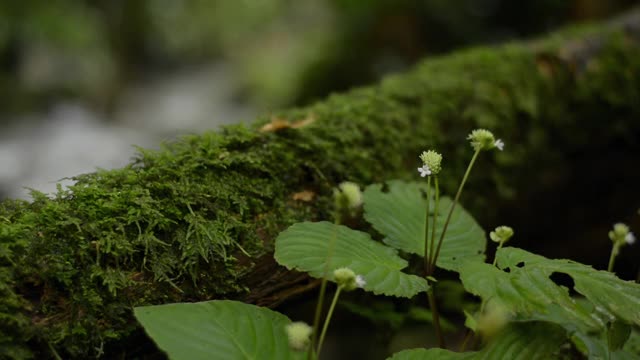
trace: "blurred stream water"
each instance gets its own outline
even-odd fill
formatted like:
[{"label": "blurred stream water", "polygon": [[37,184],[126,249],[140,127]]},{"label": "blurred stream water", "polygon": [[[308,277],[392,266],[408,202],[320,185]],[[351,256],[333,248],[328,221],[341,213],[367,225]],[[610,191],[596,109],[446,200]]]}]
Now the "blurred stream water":
[{"label": "blurred stream water", "polygon": [[79,102],[62,101],[51,106],[48,111],[20,116],[4,123],[12,124],[0,133],[0,198],[14,198],[29,199],[29,187],[47,193],[56,192],[56,184],[69,185],[72,181],[64,178],[94,171],[98,168],[107,169],[117,168],[126,165],[135,153],[134,145],[149,148],[157,148],[161,142],[174,139],[181,134],[195,133],[218,128],[220,125],[251,120],[258,112],[248,104],[240,101],[235,96],[238,85],[223,62],[203,67],[184,71],[159,78],[148,79],[143,83],[134,84],[125,90],[118,100],[113,114],[108,117]]}]

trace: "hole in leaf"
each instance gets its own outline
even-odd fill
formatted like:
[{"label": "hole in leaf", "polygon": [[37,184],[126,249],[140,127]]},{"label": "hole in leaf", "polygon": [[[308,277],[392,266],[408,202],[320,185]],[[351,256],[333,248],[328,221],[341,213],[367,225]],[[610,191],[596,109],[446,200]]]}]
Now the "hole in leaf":
[{"label": "hole in leaf", "polygon": [[452,257],[451,260],[454,261],[456,260],[456,257]]},{"label": "hole in leaf", "polygon": [[553,272],[549,277],[551,281],[553,281],[556,285],[565,287],[569,289],[570,291],[573,290],[575,284],[573,278],[569,275],[565,273],[557,272]]},{"label": "hole in leaf", "polygon": [[482,254],[482,250],[478,250],[477,253],[478,255]]},{"label": "hole in leaf", "polygon": [[522,260],[521,262],[517,263],[515,266],[519,268],[523,268],[525,264]]}]

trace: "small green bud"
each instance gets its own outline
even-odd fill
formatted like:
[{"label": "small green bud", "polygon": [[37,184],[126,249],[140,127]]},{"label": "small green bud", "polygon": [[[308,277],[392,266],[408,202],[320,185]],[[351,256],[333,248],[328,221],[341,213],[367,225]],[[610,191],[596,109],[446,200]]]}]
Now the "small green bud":
[{"label": "small green bud", "polygon": [[304,322],[293,322],[285,326],[288,337],[290,347],[295,350],[301,351],[305,350],[308,346],[310,342],[310,336],[312,332],[312,328]]},{"label": "small green bud", "polygon": [[[441,170],[442,155],[435,151],[429,150],[430,151],[425,151],[420,155],[420,159],[421,159],[423,163],[423,167],[418,169],[423,177],[426,175],[437,175]],[[428,170],[429,174],[419,170]]]},{"label": "small green bud", "polygon": [[471,144],[475,151],[482,150],[490,150],[494,148],[497,148],[502,151],[504,148],[504,142],[500,139],[496,140],[492,132],[485,129],[476,129],[471,132],[467,139],[470,140]]},{"label": "small green bud", "polygon": [[347,181],[340,184],[337,189],[334,189],[334,197],[336,209],[339,211],[351,212],[361,206],[363,201],[362,196],[359,185],[352,182]]},{"label": "small green bud", "polygon": [[509,323],[511,316],[506,308],[501,304],[489,300],[486,304],[484,312],[478,317],[476,325],[477,331],[483,335],[487,339],[493,338],[497,334]]},{"label": "small green bud", "polygon": [[609,238],[615,243],[621,244],[626,243],[630,245],[635,243],[636,239],[634,235],[626,224],[622,223],[617,223],[613,225],[613,230],[609,232]]},{"label": "small green bud", "polygon": [[353,290],[357,288],[361,288],[365,286],[366,282],[361,275],[356,275],[354,271],[349,268],[339,268],[334,271],[334,278],[336,282],[339,286],[342,286],[344,290],[349,291]]},{"label": "small green bud", "polygon": [[508,241],[514,234],[514,232],[512,228],[508,226],[498,226],[494,231],[490,232],[490,237],[492,241],[499,243],[504,243]]}]

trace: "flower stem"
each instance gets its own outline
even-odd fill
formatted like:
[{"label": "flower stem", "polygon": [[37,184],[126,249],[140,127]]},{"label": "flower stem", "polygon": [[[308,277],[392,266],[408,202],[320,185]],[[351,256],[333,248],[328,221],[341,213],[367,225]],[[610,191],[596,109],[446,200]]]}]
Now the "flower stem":
[{"label": "flower stem", "polygon": [[[318,347],[316,343],[318,336],[318,332],[320,320],[321,315],[326,291],[327,280],[329,269],[330,263],[334,250],[337,234],[335,228],[334,229],[327,254],[327,258],[325,263],[324,272],[322,279],[319,293],[315,311],[313,327],[312,334],[311,346],[311,350],[308,354],[308,360],[312,360],[314,358],[314,350]],[[340,224],[339,217],[336,217],[335,224],[338,225]],[[315,358],[317,358],[316,354]]]},{"label": "flower stem", "polygon": [[334,309],[343,286],[338,286],[327,314],[320,337],[317,348],[316,354],[316,358],[319,358],[320,353],[322,346],[330,320],[332,316]]},{"label": "flower stem", "polygon": [[432,231],[430,241],[430,248],[429,253],[431,256],[429,262],[435,270],[435,263],[436,259],[434,256],[435,237],[437,220],[438,216],[439,202],[439,184],[437,175],[434,176],[435,192],[435,200],[433,216],[433,220]]},{"label": "flower stem", "polygon": [[503,241],[500,241],[495,253],[493,263],[492,265],[495,267],[497,262],[497,256],[498,252],[502,247],[504,243]]},{"label": "flower stem", "polygon": [[614,242],[610,256],[609,262],[608,265],[608,271],[612,273],[614,265],[615,261],[616,256],[617,257],[619,250],[619,244],[616,242]]},{"label": "flower stem", "polygon": [[435,269],[435,263],[439,255],[443,240],[445,235],[453,213],[457,203],[458,203],[461,193],[467,180],[471,170],[482,148],[478,148],[475,152],[468,166],[461,183],[457,191],[454,201],[451,206],[443,227],[433,259],[428,275],[431,275]]},{"label": "flower stem", "polygon": [[425,275],[430,267],[429,248],[429,219],[430,201],[431,197],[430,193],[431,183],[431,176],[428,176],[427,182],[426,199],[425,225],[424,242],[424,267]]},{"label": "flower stem", "polygon": [[435,290],[432,283],[431,287],[428,291],[428,297],[429,303],[432,313],[434,328],[439,347],[444,349],[446,346],[444,338],[442,333],[437,305],[435,297]]}]

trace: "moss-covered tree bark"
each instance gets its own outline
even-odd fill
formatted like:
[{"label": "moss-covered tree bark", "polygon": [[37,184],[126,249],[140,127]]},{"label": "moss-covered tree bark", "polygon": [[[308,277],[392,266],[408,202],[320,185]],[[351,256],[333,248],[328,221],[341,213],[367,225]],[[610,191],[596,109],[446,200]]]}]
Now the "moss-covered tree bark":
[{"label": "moss-covered tree bark", "polygon": [[[325,219],[330,216],[332,186],[347,179],[365,185],[395,178],[416,179],[419,153],[429,146],[444,153],[444,192],[453,192],[471,152],[464,139],[472,128],[489,128],[507,143],[505,151],[483,159],[462,201],[489,227],[500,215],[525,229],[521,239],[534,241],[546,217],[562,223],[545,230],[549,241],[566,241],[562,219],[566,210],[553,204],[569,202],[569,198],[539,201],[540,194],[562,196],[564,189],[604,185],[594,199],[578,200],[602,210],[637,205],[638,201],[640,113],[640,15],[636,13],[613,23],[565,30],[538,41],[472,49],[423,62],[407,73],[387,78],[379,84],[334,96],[306,108],[285,111],[247,126],[230,127],[166,144],[160,152],[141,149],[138,157],[126,168],[76,176],[77,184],[52,196],[33,192],[33,202],[5,201],[0,204],[0,357],[17,358],[49,358],[56,353],[63,358],[134,356],[142,334],[131,313],[132,306],[230,297],[270,307],[313,287],[311,279],[276,266],[271,255],[273,240],[280,230],[297,221]],[[612,173],[624,184],[611,186]],[[607,205],[610,200],[625,200],[622,205]]]}]

